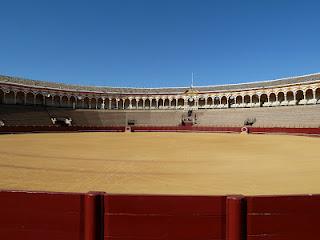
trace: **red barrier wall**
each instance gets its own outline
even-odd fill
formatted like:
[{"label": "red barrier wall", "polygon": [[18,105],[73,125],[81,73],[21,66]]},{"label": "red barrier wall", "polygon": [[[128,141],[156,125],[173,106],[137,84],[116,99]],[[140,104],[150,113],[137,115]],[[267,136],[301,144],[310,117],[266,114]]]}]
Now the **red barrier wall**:
[{"label": "red barrier wall", "polygon": [[78,240],[82,239],[84,226],[83,217],[83,195],[79,194],[41,193],[13,192],[0,192],[0,239],[8,240],[13,239],[36,240],[34,239],[61,240]]},{"label": "red barrier wall", "polygon": [[[92,132],[98,131],[107,132],[124,132],[126,128],[121,126],[99,127],[74,126],[68,127],[44,126],[18,126],[12,127],[0,127],[0,133],[8,133],[37,132],[83,132],[87,131]],[[141,126],[132,126],[130,131],[137,132],[234,132],[238,133],[242,131],[240,127],[209,127],[189,126],[147,126],[143,127]],[[251,133],[279,133],[301,135],[320,135],[320,128],[265,128],[247,127],[250,134]]]},{"label": "red barrier wall", "polygon": [[251,197],[247,197],[247,240],[307,240],[320,239],[320,230],[319,226],[320,210],[320,195],[308,196],[271,196]]},{"label": "red barrier wall", "polygon": [[289,134],[314,135],[320,135],[320,128],[275,128],[262,128],[248,127],[249,131],[249,133],[282,133]]},{"label": "red barrier wall", "polygon": [[50,132],[83,132],[87,131],[92,132],[98,131],[107,132],[123,132],[125,131],[125,127],[111,127],[113,126],[107,127],[88,127],[82,126],[84,127],[76,126],[65,127],[47,126],[17,126],[13,127],[13,126],[8,127],[4,126],[6,127],[0,127],[0,133],[25,133],[29,132],[33,133]]},{"label": "red barrier wall", "polygon": [[146,126],[144,127],[135,126],[131,127],[132,131],[137,132],[186,132],[235,132],[240,132],[242,128],[236,127],[211,127],[187,126],[161,126],[163,127],[155,126]]},{"label": "red barrier wall", "polygon": [[107,195],[105,198],[105,227],[104,240],[114,239],[123,240],[133,239],[137,240],[148,239],[168,239],[172,240],[197,239],[225,239],[226,197],[204,196],[190,197],[192,196],[146,196],[124,195]]},{"label": "red barrier wall", "polygon": [[107,240],[111,239],[124,240],[140,240],[152,239],[175,240],[196,240],[200,239],[215,240],[283,240],[320,239],[319,221],[320,211],[320,195],[292,196],[189,196],[133,195],[106,195],[102,193],[89,193],[85,194],[75,193],[12,192],[2,191],[0,195],[0,239],[18,240],[22,239],[31,240],[41,240],[45,239],[54,240]]}]

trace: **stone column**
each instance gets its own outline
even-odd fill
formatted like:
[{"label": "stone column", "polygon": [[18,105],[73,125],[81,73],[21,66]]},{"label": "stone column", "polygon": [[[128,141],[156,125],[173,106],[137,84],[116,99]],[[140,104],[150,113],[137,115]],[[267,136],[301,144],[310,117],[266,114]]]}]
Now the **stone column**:
[{"label": "stone column", "polygon": [[132,109],[132,98],[129,98],[129,109]]},{"label": "stone column", "polygon": [[316,89],[314,89],[312,90],[313,94],[313,99],[316,99]]},{"label": "stone column", "polygon": [[17,92],[14,92],[14,101],[13,99],[14,102],[12,103],[16,104],[16,98]]},{"label": "stone column", "polygon": [[116,107],[118,110],[119,106],[119,99],[116,99]]},{"label": "stone column", "polygon": [[105,109],[105,99],[103,97],[102,100],[101,109]]}]

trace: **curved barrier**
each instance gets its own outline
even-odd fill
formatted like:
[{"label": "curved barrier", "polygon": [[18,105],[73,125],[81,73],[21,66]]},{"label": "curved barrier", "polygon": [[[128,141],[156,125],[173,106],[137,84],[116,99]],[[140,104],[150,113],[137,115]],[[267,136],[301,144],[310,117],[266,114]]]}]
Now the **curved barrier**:
[{"label": "curved barrier", "polygon": [[0,127],[0,133],[31,133],[52,132],[87,132],[85,131],[94,132],[123,132],[125,131],[125,127],[118,126],[102,127],[77,126],[64,127],[50,126],[3,126],[5,127]]},{"label": "curved barrier", "polygon": [[24,239],[40,240],[44,239],[55,240],[109,240],[113,239],[128,240],[162,239],[169,240],[177,239],[182,240],[212,239],[229,240],[279,240],[320,239],[320,232],[318,226],[318,220],[320,213],[320,195],[280,196],[188,196],[166,195],[129,195],[107,194],[101,192],[75,193],[18,192],[14,191],[0,191],[0,239],[9,239],[13,240]]},{"label": "curved barrier", "polygon": [[238,127],[220,127],[202,126],[204,127],[196,126],[147,126],[134,126],[130,129],[134,132],[237,132],[239,133],[241,129]]},{"label": "curved barrier", "polygon": [[203,126],[131,126],[130,128],[123,126],[94,127],[88,126],[73,126],[67,127],[45,126],[5,126],[0,128],[0,133],[30,133],[53,132],[123,132],[127,131],[136,132],[205,132],[238,133],[245,132],[255,134],[281,134],[304,135],[312,135],[316,136],[320,135],[320,128],[281,128],[277,127],[271,128],[249,127],[225,127]]}]

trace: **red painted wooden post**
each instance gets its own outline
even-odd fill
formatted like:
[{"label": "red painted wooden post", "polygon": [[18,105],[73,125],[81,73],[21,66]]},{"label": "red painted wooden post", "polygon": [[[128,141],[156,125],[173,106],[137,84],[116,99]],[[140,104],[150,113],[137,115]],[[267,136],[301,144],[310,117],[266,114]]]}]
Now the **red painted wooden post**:
[{"label": "red painted wooden post", "polygon": [[242,196],[228,196],[226,200],[226,240],[242,240],[243,238],[243,230],[242,232],[243,226],[242,227],[243,222],[243,204],[242,204],[244,197]]},{"label": "red painted wooden post", "polygon": [[103,217],[104,213],[103,200],[104,192],[90,192],[84,195],[84,201],[84,240],[99,240],[103,238]]},{"label": "red painted wooden post", "polygon": [[96,221],[95,206],[96,200],[95,202],[96,196],[97,195],[91,193],[87,193],[84,197],[84,240],[95,240],[96,238],[95,227]]}]

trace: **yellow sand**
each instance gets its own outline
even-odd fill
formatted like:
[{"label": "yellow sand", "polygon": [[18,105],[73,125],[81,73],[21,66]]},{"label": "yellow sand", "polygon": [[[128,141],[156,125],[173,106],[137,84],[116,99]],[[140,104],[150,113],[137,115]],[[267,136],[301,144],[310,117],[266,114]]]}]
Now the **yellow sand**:
[{"label": "yellow sand", "polygon": [[197,133],[79,133],[55,134],[44,134],[0,135],[0,189],[36,190],[81,192],[94,191],[103,191],[112,193],[201,194],[283,194],[320,193],[320,138],[289,136]]}]

